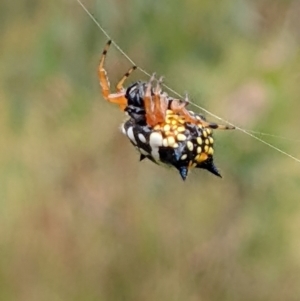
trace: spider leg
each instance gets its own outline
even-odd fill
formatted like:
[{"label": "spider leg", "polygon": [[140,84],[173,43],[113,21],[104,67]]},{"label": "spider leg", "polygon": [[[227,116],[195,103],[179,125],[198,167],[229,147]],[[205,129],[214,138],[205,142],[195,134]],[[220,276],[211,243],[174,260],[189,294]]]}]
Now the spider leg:
[{"label": "spider leg", "polygon": [[[231,130],[236,128],[233,126],[221,125],[214,123],[208,122],[202,118],[201,117],[200,115],[197,115],[196,119],[201,121],[201,124],[205,127],[207,127],[212,129],[216,129]],[[188,95],[188,94],[186,91],[184,101],[186,107],[189,103],[190,103]],[[189,113],[188,110],[187,112]],[[191,115],[190,113],[189,115]]]},{"label": "spider leg", "polygon": [[[187,95],[186,95],[184,100],[174,99],[173,100],[171,103],[171,110],[175,113],[176,113],[185,117],[186,122],[192,123],[195,124],[199,124],[199,120],[194,116],[192,116],[190,112],[185,108],[189,103],[189,101]],[[202,124],[202,121],[201,122]]]},{"label": "spider leg", "polygon": [[113,93],[109,94],[107,99],[110,103],[114,103],[118,105],[121,110],[124,111],[127,106],[127,100],[125,96],[125,92],[119,92],[117,93]]},{"label": "spider leg", "polygon": [[116,87],[118,92],[123,92],[124,90],[124,89],[123,85],[125,81],[130,75],[133,71],[137,69],[137,66],[135,65],[131,67],[124,75],[118,83]]},{"label": "spider leg", "polygon": [[158,94],[161,93],[162,89],[161,90],[161,85],[163,81],[164,77],[162,76],[161,76],[158,81],[157,84],[157,85],[154,91],[154,94]]},{"label": "spider leg", "polygon": [[198,124],[200,123],[203,127],[205,127],[213,129],[230,130],[235,129],[235,127],[227,125],[221,125],[216,123],[208,122],[202,118],[198,115],[194,116],[185,108],[189,103],[189,99],[187,94],[186,92],[184,101],[179,102],[178,100],[171,103],[172,109],[175,113],[178,113],[184,116],[187,122]]},{"label": "spider leg", "polygon": [[171,103],[171,109],[176,113],[180,113],[183,115],[184,115],[188,122],[194,123],[198,123],[197,119],[191,115],[187,109],[184,108],[189,104],[189,100],[188,95],[186,92],[184,100],[174,99],[173,100]]},{"label": "spider leg", "polygon": [[190,103],[189,99],[188,94],[189,93],[185,92],[185,99],[184,97],[185,106],[186,106]]},{"label": "spider leg", "polygon": [[154,111],[152,97],[152,81],[153,83],[155,76],[155,72],[151,77],[146,87],[144,99],[145,110],[146,116],[146,121],[149,126],[154,126],[157,124],[156,117],[154,114]]},{"label": "spider leg", "polygon": [[[234,126],[226,125],[221,125],[216,123],[210,122],[207,121],[200,117],[199,115],[193,116],[191,114],[186,108],[181,108],[178,113],[180,113],[185,117],[186,121],[192,123],[196,124],[200,124],[204,127],[212,129],[229,130],[235,129],[235,127]],[[175,112],[177,111],[177,107],[174,111]]]},{"label": "spider leg", "polygon": [[205,122],[207,121],[202,122],[201,120],[201,123],[206,127],[212,129],[228,130],[232,130],[236,128],[235,127],[230,125],[221,125],[216,123],[210,122]]},{"label": "spider leg", "polygon": [[125,97],[125,92],[121,90],[116,93],[111,94],[110,89],[110,83],[108,79],[106,70],[104,68],[104,63],[106,58],[107,52],[110,46],[112,41],[110,39],[106,44],[101,56],[100,61],[98,68],[98,76],[100,85],[102,90],[102,94],[105,100],[109,101],[109,102],[118,104],[122,111],[123,110],[124,110],[127,105],[127,100]]},{"label": "spider leg", "polygon": [[102,90],[103,97],[107,100],[110,93],[110,84],[108,79],[106,70],[104,68],[104,63],[107,53],[112,41],[110,39],[106,44],[101,56],[99,65],[98,70],[98,74],[100,86],[101,86]]},{"label": "spider leg", "polygon": [[162,95],[161,92],[162,92],[161,85],[162,81],[163,83],[163,77],[159,77],[161,78],[158,80],[156,88],[154,90],[154,114],[156,117],[156,123],[160,123],[164,122],[166,114],[167,108],[167,104],[166,95]]}]

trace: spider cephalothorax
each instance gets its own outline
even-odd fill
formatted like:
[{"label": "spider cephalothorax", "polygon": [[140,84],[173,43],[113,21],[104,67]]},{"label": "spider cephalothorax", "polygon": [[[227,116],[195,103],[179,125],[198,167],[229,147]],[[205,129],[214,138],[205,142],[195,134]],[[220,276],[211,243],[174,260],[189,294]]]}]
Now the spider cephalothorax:
[{"label": "spider cephalothorax", "polygon": [[104,63],[107,51],[111,43],[109,40],[102,54],[98,71],[100,84],[104,98],[110,102],[118,104],[122,110],[127,112],[129,118],[122,126],[122,131],[141,154],[141,160],[147,158],[158,164],[165,164],[175,167],[180,173],[181,177],[185,180],[190,169],[195,167],[205,169],[216,175],[222,177],[213,162],[213,155],[214,151],[213,146],[212,129],[234,129],[232,127],[209,122],[201,115],[185,109],[189,102],[187,97],[183,100],[170,97],[166,92],[163,92],[161,86],[162,78],[158,79],[154,88],[155,75],[151,77],[149,82],[138,81],[129,86],[127,89],[123,88],[123,84],[126,79],[137,67],[133,65],[117,84],[117,93],[110,93],[110,85],[104,67]]},{"label": "spider cephalothorax", "polygon": [[137,123],[142,125],[146,125],[145,111],[144,102],[144,92],[146,88],[146,83],[144,82],[138,81],[130,85],[126,90],[125,97],[127,100],[127,105],[125,109],[129,116],[134,119]]}]

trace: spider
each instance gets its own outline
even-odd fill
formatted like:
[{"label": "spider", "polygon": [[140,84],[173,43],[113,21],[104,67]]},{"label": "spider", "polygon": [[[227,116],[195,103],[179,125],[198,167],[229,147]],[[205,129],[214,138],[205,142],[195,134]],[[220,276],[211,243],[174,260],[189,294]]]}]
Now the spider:
[{"label": "spider", "polygon": [[[157,164],[164,164],[175,167],[179,172],[183,180],[185,180],[189,172],[193,167],[205,169],[220,177],[221,176],[213,161],[213,155],[214,151],[213,146],[212,129],[234,129],[234,127],[208,122],[203,115],[194,112],[186,109],[189,102],[187,94],[184,99],[177,99],[170,96],[162,90],[162,77],[158,80],[155,79],[155,74],[153,74],[148,82],[138,81],[131,84],[128,88],[124,88],[123,84],[133,71],[137,69],[135,65],[130,68],[116,85],[116,93],[111,93],[110,89],[110,85],[104,65],[108,49],[112,43],[110,39],[106,44],[101,57],[98,69],[98,75],[103,97],[109,102],[119,105],[120,109],[128,114],[129,118],[121,127],[123,134],[125,134],[140,153],[140,160],[147,158]],[[152,85],[156,80],[156,86]]]}]

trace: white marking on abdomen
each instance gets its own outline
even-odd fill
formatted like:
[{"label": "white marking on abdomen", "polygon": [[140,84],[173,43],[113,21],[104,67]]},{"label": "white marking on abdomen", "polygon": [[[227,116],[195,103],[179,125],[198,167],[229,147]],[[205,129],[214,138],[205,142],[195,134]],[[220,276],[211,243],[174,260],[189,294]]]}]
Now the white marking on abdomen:
[{"label": "white marking on abdomen", "polygon": [[134,136],[133,129],[133,127],[129,127],[127,131],[127,135],[130,140],[136,145],[137,144],[136,140]]},{"label": "white marking on abdomen", "polygon": [[160,161],[159,151],[159,147],[163,146],[162,145],[163,139],[161,134],[156,132],[154,132],[150,134],[149,142],[151,149],[151,154],[153,158],[157,161]]},{"label": "white marking on abdomen", "polygon": [[143,143],[146,143],[146,139],[144,135],[140,133],[138,135],[139,140]]}]

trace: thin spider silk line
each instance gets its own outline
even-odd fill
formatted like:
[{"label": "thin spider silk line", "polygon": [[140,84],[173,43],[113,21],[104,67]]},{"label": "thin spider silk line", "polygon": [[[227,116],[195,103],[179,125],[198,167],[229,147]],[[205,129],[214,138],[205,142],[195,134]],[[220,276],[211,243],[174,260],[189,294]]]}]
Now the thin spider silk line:
[{"label": "thin spider silk line", "polygon": [[[252,131],[248,131],[244,129],[239,127],[232,123],[222,118],[202,107],[190,101],[190,104],[203,111],[214,118],[232,126],[233,126],[238,130],[264,144],[299,163],[300,163],[300,159],[291,155],[270,143],[269,143],[258,137],[253,134],[256,134],[276,137],[276,135],[267,134],[259,132]],[[146,75],[150,77],[151,75],[145,70],[137,65],[120,47],[110,36],[106,31],[89,11],[85,6],[80,0],[76,0],[78,3],[91,19],[107,38],[112,41],[112,43],[116,48],[132,65],[136,65],[138,70],[139,70]],[[164,87],[182,99],[183,99],[183,96],[179,94],[179,93],[163,83]]]},{"label": "thin spider silk line", "polygon": [[295,139],[282,136],[278,135],[276,135],[268,133],[257,131],[246,129],[245,130],[249,133],[250,133],[262,136],[267,136],[267,137],[279,139],[286,140],[294,142],[300,142],[300,139]]}]

